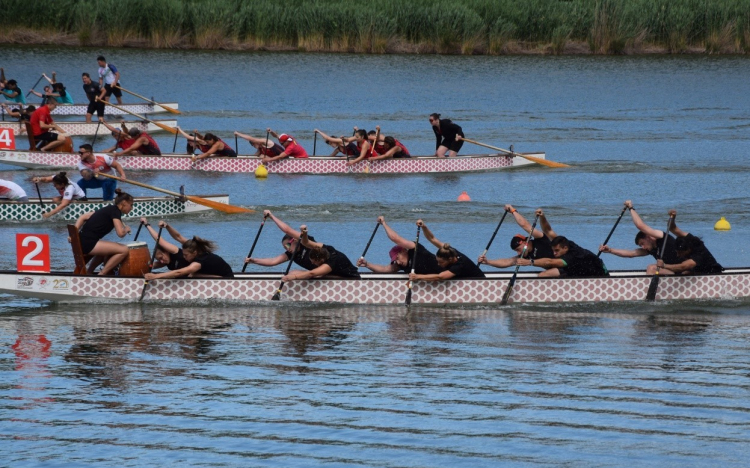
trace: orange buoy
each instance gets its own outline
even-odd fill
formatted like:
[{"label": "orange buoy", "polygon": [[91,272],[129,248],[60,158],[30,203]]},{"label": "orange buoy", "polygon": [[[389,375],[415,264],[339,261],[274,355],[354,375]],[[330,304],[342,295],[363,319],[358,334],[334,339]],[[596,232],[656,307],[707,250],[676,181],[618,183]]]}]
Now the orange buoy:
[{"label": "orange buoy", "polygon": [[471,199],[469,195],[468,195],[466,191],[462,191],[460,195],[458,196],[457,201],[471,201]]}]

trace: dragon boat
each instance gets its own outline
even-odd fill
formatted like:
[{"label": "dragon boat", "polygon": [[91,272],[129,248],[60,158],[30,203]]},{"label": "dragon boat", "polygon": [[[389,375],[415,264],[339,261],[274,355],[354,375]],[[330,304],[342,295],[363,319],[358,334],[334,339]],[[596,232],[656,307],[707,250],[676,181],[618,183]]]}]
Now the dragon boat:
[{"label": "dragon boat", "polygon": [[[91,136],[96,135],[98,126],[98,135],[105,138],[109,133],[107,129],[96,120],[90,123],[75,121],[54,121],[66,134],[73,136]],[[144,132],[154,133],[157,132],[163,132],[165,131],[153,122],[166,126],[173,127],[177,126],[177,120],[154,120],[149,122],[139,121],[124,121],[128,128],[136,128]],[[8,122],[0,122],[0,130],[7,128],[12,130],[15,136],[26,135],[26,128],[18,123]]]},{"label": "dragon boat", "polygon": [[[150,103],[132,103],[130,104],[118,104],[119,107],[132,113],[143,114],[152,114],[169,112],[159,105],[155,105]],[[79,103],[70,105],[59,104],[51,113],[54,116],[85,116],[88,108],[88,103]],[[105,115],[128,115],[128,112],[109,106],[105,110]],[[178,103],[158,103],[175,110],[179,109]]]}]

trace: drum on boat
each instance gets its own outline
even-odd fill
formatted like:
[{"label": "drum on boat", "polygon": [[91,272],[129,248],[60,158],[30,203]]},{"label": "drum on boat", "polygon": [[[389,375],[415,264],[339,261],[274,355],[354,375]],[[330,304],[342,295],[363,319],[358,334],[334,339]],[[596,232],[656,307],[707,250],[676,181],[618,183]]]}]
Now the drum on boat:
[{"label": "drum on boat", "polygon": [[150,255],[146,242],[134,242],[128,244],[129,254],[127,258],[121,264],[119,270],[119,276],[124,277],[143,277],[145,273],[149,273],[149,267]]}]

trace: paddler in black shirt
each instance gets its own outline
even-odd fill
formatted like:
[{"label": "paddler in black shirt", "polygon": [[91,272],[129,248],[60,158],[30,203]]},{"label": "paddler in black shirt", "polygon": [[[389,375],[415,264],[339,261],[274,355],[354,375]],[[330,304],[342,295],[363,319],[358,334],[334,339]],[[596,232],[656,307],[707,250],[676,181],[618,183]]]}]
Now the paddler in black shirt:
[{"label": "paddler in black shirt", "polygon": [[[478,258],[478,264],[485,264],[499,268],[504,268],[516,266],[517,261],[523,254],[523,258],[538,260],[542,258],[554,258],[551,242],[540,230],[534,229],[531,239],[526,247],[527,235],[518,234],[513,236],[510,241],[510,245],[512,250],[516,251],[517,256],[502,259],[488,260],[484,254]],[[515,220],[522,229],[527,233],[532,229],[530,224],[511,204],[506,204],[505,209],[508,213],[512,214]]]},{"label": "paddler in black shirt", "polygon": [[413,281],[417,280],[428,281],[441,281],[450,279],[467,278],[484,278],[485,276],[478,266],[465,255],[449,245],[438,240],[422,220],[418,220],[417,225],[421,227],[426,238],[434,245],[439,248],[436,254],[437,262],[442,271],[440,273],[426,274],[410,273],[409,278]]},{"label": "paddler in black shirt", "polygon": [[439,273],[443,270],[438,265],[436,257],[423,246],[421,244],[410,241],[402,237],[386,224],[383,216],[379,216],[377,220],[384,228],[388,237],[395,245],[389,252],[391,263],[387,265],[372,264],[364,258],[360,258],[357,262],[357,266],[365,267],[376,273],[395,273],[401,271],[410,273],[412,269],[412,261],[416,248],[416,262],[414,266],[415,272],[419,274],[428,274]]},{"label": "paddler in black shirt", "polygon": [[[683,275],[698,274],[714,274],[721,273],[724,269],[715,259],[705,246],[703,242],[700,238],[682,230],[673,222],[670,230],[676,236],[675,247],[677,254],[678,261],[672,264],[664,260],[657,260],[660,274],[679,274]],[[670,210],[669,215],[676,218],[676,210]]]},{"label": "paddler in black shirt", "polygon": [[[629,209],[632,220],[639,232],[635,235],[635,243],[639,248],[631,250],[623,249],[614,249],[606,245],[599,246],[599,251],[612,254],[620,257],[631,258],[650,255],[657,260],[665,238],[667,243],[664,252],[663,259],[665,263],[672,264],[680,263],[675,246],[675,238],[664,231],[652,228],[645,223],[636,212],[631,200],[625,200],[624,205]],[[647,267],[646,273],[653,275],[656,271],[656,264],[652,264]]]},{"label": "paddler in black shirt", "polygon": [[545,235],[550,240],[555,258],[543,258],[538,260],[519,258],[517,264],[523,266],[536,266],[546,269],[538,275],[544,277],[585,277],[608,276],[608,272],[602,260],[590,251],[579,246],[565,237],[557,235],[552,229],[542,210],[537,208],[536,212]]},{"label": "paddler in black shirt", "polygon": [[233,278],[234,276],[231,268],[224,259],[212,252],[218,248],[214,242],[195,236],[182,244],[183,257],[188,262],[188,266],[178,269],[156,274],[152,273],[148,273],[143,277],[147,280],[188,277],[201,278]]},{"label": "paddler in black shirt", "polygon": [[[264,217],[270,217],[278,227],[284,234],[281,242],[285,252],[275,257],[267,258],[246,258],[244,263],[250,263],[268,267],[281,264],[290,260],[295,250],[297,241],[301,237],[301,232],[295,230],[278,218],[269,210],[264,210]],[[315,269],[317,266],[309,259],[310,249],[302,244],[294,259],[294,263],[308,270]],[[310,235],[309,240],[315,242],[314,238]]]},{"label": "paddler in black shirt", "polygon": [[[159,238],[157,231],[153,229],[146,218],[142,217],[140,221],[147,229],[154,240],[159,239],[159,245],[156,247],[155,262],[152,268],[156,270],[165,266],[170,270],[177,270],[188,266],[189,262],[183,257],[183,249],[168,242],[164,237]],[[163,221],[159,221],[158,226],[167,230],[171,237],[181,245],[189,240],[181,235],[175,228]]]},{"label": "paddler in black shirt", "polygon": [[346,255],[336,250],[334,247],[313,241],[308,237],[306,225],[300,226],[301,236],[300,238],[301,246],[309,249],[309,259],[315,267],[306,271],[299,270],[293,271],[282,277],[282,281],[302,280],[321,277],[338,278],[346,278],[359,279],[360,275],[357,269],[351,262]]},{"label": "paddler in black shirt", "polygon": [[92,81],[89,74],[84,72],[82,75],[83,89],[89,101],[86,113],[86,123],[91,123],[93,113],[96,112],[99,120],[102,121],[104,116],[105,104],[101,101],[97,101],[96,99],[101,93],[101,89],[98,83]]},{"label": "paddler in black shirt", "polygon": [[112,205],[108,205],[96,211],[86,213],[79,217],[75,224],[79,232],[82,254],[94,256],[88,267],[89,274],[93,274],[94,269],[103,262],[106,262],[98,275],[106,275],[112,272],[114,268],[126,259],[129,253],[128,247],[118,243],[100,240],[114,230],[120,238],[130,233],[130,228],[122,223],[121,216],[131,212],[133,205],[133,197],[117,188],[115,192],[117,195]]}]

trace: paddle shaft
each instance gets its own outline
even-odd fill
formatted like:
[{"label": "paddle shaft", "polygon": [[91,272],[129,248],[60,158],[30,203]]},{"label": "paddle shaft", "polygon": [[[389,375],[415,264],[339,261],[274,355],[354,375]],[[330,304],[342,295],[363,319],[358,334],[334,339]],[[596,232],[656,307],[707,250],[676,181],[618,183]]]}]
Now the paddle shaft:
[{"label": "paddle shaft", "polygon": [[487,255],[486,254],[491,246],[505,218],[509,211],[505,211],[491,237],[484,251],[481,256]]},{"label": "paddle shaft", "polygon": [[[613,227],[606,238],[603,244],[601,245],[607,245],[610,239],[619,223],[627,209],[625,206],[622,210]],[[597,257],[600,257],[602,252],[600,250],[597,255]]]},{"label": "paddle shaft", "polygon": [[[415,274],[415,267],[419,241],[421,230],[421,226],[417,225],[417,232],[415,240],[415,250],[412,256],[412,263],[411,274]],[[408,284],[408,289],[405,301],[405,304],[407,307],[411,305],[412,293],[412,283],[413,283],[411,279],[409,279]]]},{"label": "paddle shaft", "polygon": [[[646,301],[653,301],[655,300],[660,278],[659,275],[660,268],[657,261],[657,265],[655,273],[652,277],[647,294]],[[674,218],[670,215],[667,226],[666,237],[664,237],[662,246],[659,252],[657,260],[661,260],[663,256],[666,246],[669,234],[672,224]]]},{"label": "paddle shaft", "polygon": [[142,228],[144,224],[143,222],[140,222],[135,236],[133,240],[134,242],[137,241],[138,238]]},{"label": "paddle shaft", "polygon": [[[263,230],[264,225],[267,218],[265,215],[257,232],[252,245],[247,256],[249,258],[251,257],[255,247],[257,243],[262,230]],[[244,263],[242,270],[243,274],[246,271],[248,263]]]},{"label": "paddle shaft", "polygon": [[314,132],[314,141],[313,156],[317,155],[316,154],[317,136],[317,132]]},{"label": "paddle shaft", "polygon": [[176,151],[176,146],[178,137],[178,133],[175,133],[175,136],[173,146],[173,153],[177,152]]},{"label": "paddle shaft", "polygon": [[122,87],[117,83],[116,87],[123,91],[127,93],[140,98],[154,105],[161,107],[171,113],[176,114],[180,114],[181,112],[168,106],[166,106],[145,97]]},{"label": "paddle shaft", "polygon": [[93,147],[94,147],[98,136],[98,132],[101,124],[101,120],[99,120],[97,125],[94,137],[91,144],[92,146]]},{"label": "paddle shaft", "polygon": [[[150,273],[153,267],[155,260],[155,255],[160,242],[160,240],[163,228],[164,227],[160,226],[157,237],[155,246],[153,250],[150,262],[148,266],[148,272]],[[140,294],[139,303],[143,300],[146,290],[150,281],[146,280],[143,287],[141,295]],[[139,229],[140,232],[140,226]]]},{"label": "paddle shaft", "polygon": [[119,110],[134,116],[142,120],[153,124],[173,134],[179,133],[176,129],[175,129],[166,125],[156,122],[138,114],[130,111],[120,106],[114,104],[107,101],[102,100],[97,97],[96,100],[105,104],[113,107]]},{"label": "paddle shaft", "polygon": [[[297,243],[287,266],[285,271],[284,276],[288,275],[292,264],[298,252],[301,245],[301,240],[297,238]],[[286,281],[282,280],[277,290],[272,298],[273,301],[277,301],[280,300],[280,296],[285,282]]]},{"label": "paddle shaft", "polygon": [[46,207],[45,206],[42,199],[38,183],[35,182],[36,189],[38,196],[39,202],[42,208]]},{"label": "paddle shaft", "polygon": [[[514,272],[510,280],[507,288],[502,298],[501,305],[506,305],[511,294],[520,268],[520,264],[517,264]],[[536,226],[539,219],[540,215],[537,215],[533,223],[520,257],[518,258],[523,258],[528,248],[528,244],[533,236],[533,232]]]},{"label": "paddle shaft", "polygon": [[565,167],[570,167],[569,165],[557,162],[526,155],[490,145],[466,138],[462,138],[462,140],[467,142],[473,144],[495,150],[514,156],[518,156],[545,166],[552,167],[560,168]]},{"label": "paddle shaft", "polygon": [[370,237],[368,242],[360,258],[365,258],[365,256],[371,244],[380,225],[380,223],[378,222]]},{"label": "paddle shaft", "polygon": [[44,74],[42,74],[35,84],[32,87],[26,95],[26,97],[28,97],[39,83],[43,78],[44,76]]}]

